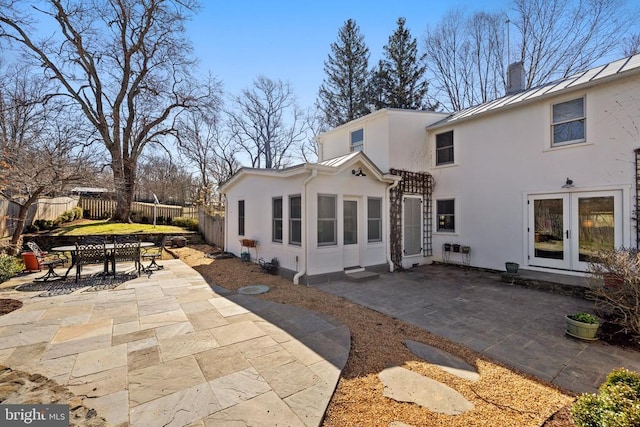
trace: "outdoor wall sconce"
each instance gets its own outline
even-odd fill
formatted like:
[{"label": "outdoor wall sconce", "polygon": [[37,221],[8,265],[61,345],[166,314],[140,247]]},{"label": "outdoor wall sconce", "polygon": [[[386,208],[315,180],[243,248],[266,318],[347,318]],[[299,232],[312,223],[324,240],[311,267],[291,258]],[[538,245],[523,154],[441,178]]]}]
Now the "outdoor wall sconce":
[{"label": "outdoor wall sconce", "polygon": [[566,182],[562,187],[563,188],[570,188],[574,187],[573,180],[567,177]]},{"label": "outdoor wall sconce", "polygon": [[357,170],[355,169],[352,170],[352,174],[357,177],[363,177],[367,175],[361,170],[363,169],[359,168]]}]

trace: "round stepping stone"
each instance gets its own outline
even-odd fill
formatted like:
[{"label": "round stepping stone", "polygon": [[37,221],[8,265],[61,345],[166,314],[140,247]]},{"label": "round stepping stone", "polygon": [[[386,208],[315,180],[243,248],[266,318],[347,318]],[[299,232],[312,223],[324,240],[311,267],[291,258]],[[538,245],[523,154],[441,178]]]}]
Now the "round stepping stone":
[{"label": "round stepping stone", "polygon": [[405,402],[414,403],[426,408],[434,412],[449,415],[460,415],[474,408],[474,405],[465,398],[460,393],[444,384],[404,368],[398,367],[392,367],[384,370],[377,375],[384,386],[384,396],[400,402]]},{"label": "round stepping stone", "polygon": [[443,370],[459,377],[474,382],[478,380],[480,376],[475,367],[466,362],[460,358],[438,348],[414,341],[405,339],[404,343],[411,352],[422,359],[437,366]]},{"label": "round stepping stone", "polygon": [[268,290],[269,292],[269,287],[265,285],[248,285],[250,286],[245,286],[241,288],[239,288],[237,292],[240,294],[249,295],[254,295],[266,293]]}]

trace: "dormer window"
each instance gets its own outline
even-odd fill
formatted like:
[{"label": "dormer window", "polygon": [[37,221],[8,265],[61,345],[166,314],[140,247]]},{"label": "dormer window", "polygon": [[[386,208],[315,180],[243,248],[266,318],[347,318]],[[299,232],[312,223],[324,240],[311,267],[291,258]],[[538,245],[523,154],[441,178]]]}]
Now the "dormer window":
[{"label": "dormer window", "polygon": [[350,146],[351,152],[358,151],[363,151],[364,137],[363,133],[363,129],[362,128],[351,132],[350,137]]}]

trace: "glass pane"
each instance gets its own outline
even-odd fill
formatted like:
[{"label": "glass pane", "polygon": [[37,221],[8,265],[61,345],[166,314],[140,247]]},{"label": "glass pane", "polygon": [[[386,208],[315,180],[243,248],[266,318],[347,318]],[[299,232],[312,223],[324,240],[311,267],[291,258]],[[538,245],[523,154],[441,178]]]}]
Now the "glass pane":
[{"label": "glass pane", "polygon": [[369,219],[377,219],[381,218],[381,203],[382,203],[381,199],[375,198],[369,198],[368,201],[368,207],[367,214]]},{"label": "glass pane", "polygon": [[375,241],[381,241],[381,220],[377,219],[369,219],[368,222],[368,241],[372,242]]},{"label": "glass pane", "polygon": [[323,219],[336,219],[335,208],[335,196],[324,196],[318,195],[318,218]]},{"label": "glass pane", "polygon": [[422,240],[421,231],[421,208],[420,199],[414,198],[405,198],[404,215],[404,251],[405,255],[418,255],[421,251],[421,244]]},{"label": "glass pane", "polygon": [[351,134],[351,144],[352,146],[357,145],[363,141],[363,129],[358,129],[360,130],[353,131]]},{"label": "glass pane", "polygon": [[615,246],[614,218],[614,196],[607,197],[591,197],[578,199],[579,223],[579,241],[578,245],[579,255],[579,261],[586,262],[591,262],[597,260],[596,256],[599,251],[606,250],[612,250]]},{"label": "glass pane", "polygon": [[564,234],[563,211],[563,199],[545,199],[543,200],[534,200],[534,245],[535,257],[560,260],[564,259]]},{"label": "glass pane", "polygon": [[273,235],[272,237],[274,241],[282,241],[283,225],[282,221],[283,220],[279,219],[273,221]]},{"label": "glass pane", "polygon": [[292,220],[290,224],[291,224],[290,235],[290,242],[300,244],[301,242],[301,220]]},{"label": "glass pane", "polygon": [[335,234],[335,220],[318,220],[318,245],[327,245],[336,243]]},{"label": "glass pane", "polygon": [[276,198],[278,199],[273,199],[273,212],[272,214],[274,219],[277,218],[282,218],[282,199],[280,198]]},{"label": "glass pane", "polygon": [[438,165],[442,164],[453,163],[453,147],[448,147],[450,148],[446,148],[438,149],[436,151],[436,164]]},{"label": "glass pane", "polygon": [[584,112],[583,97],[578,99],[554,105],[553,108],[553,122],[556,123],[577,118],[581,118],[584,117]]},{"label": "glass pane", "polygon": [[559,143],[563,142],[580,140],[584,140],[585,136],[584,129],[584,120],[577,120],[575,121],[569,122],[556,125],[553,128],[553,133],[554,143]]},{"label": "glass pane", "polygon": [[293,218],[301,218],[301,197],[291,197],[290,200],[290,217]]},{"label": "glass pane", "polygon": [[357,201],[344,201],[344,245],[357,243]]}]

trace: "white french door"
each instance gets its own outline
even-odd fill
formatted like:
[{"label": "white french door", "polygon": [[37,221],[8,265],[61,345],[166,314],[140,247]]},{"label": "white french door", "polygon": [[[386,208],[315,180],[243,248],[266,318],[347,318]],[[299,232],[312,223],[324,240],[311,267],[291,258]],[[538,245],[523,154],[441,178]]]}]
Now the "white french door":
[{"label": "white french door", "polygon": [[602,192],[580,192],[528,196],[529,265],[579,271],[587,271],[589,262],[597,260],[597,253],[602,250],[611,249],[622,245],[622,191],[604,191]]}]

